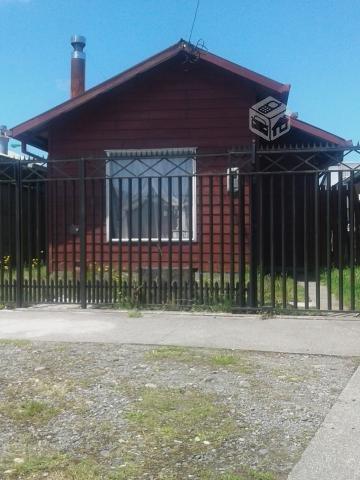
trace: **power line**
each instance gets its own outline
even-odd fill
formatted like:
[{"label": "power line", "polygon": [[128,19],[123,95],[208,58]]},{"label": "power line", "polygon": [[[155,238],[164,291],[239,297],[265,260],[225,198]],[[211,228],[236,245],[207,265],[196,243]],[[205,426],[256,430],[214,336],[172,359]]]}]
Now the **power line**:
[{"label": "power line", "polygon": [[188,42],[190,43],[194,27],[196,20],[199,7],[200,1],[201,0],[197,0],[197,3],[195,12],[191,28]]}]

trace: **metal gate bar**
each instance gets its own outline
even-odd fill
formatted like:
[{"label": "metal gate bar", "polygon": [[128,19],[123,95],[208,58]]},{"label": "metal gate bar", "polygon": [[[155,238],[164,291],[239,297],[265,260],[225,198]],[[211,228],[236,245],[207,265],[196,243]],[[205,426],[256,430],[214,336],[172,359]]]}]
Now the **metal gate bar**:
[{"label": "metal gate bar", "polygon": [[[111,176],[108,167],[112,158],[90,158],[34,161],[24,160],[0,164],[0,303],[21,306],[37,303],[79,303],[83,309],[88,305],[114,304],[120,307],[157,306],[164,308],[209,308],[213,310],[243,309],[248,310],[275,309],[285,311],[360,310],[360,191],[359,146],[346,150],[331,146],[306,146],[269,149],[251,146],[229,152],[192,155],[197,164],[196,173],[177,172],[165,175],[148,170],[145,176],[129,175],[131,163],[139,160],[135,156]],[[338,164],[344,156],[354,155],[353,163]],[[209,170],[208,162],[216,159],[216,170]],[[175,163],[170,155],[164,159]]]}]

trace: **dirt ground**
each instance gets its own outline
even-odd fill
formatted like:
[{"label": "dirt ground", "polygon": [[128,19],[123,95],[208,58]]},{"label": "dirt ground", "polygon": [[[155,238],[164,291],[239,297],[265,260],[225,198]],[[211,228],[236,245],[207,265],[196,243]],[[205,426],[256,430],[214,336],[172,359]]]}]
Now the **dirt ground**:
[{"label": "dirt ground", "polygon": [[359,363],[358,359],[334,357],[187,348],[128,345],[51,343],[0,340],[0,479],[94,480],[183,479],[206,480],[281,480],[286,478]]}]

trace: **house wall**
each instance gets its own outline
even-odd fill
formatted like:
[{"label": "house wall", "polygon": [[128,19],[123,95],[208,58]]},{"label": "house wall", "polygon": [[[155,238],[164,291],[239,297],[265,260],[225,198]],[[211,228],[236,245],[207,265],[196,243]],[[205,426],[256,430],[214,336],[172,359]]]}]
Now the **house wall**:
[{"label": "house wall", "polygon": [[54,158],[61,158],[86,155],[103,155],[105,149],[120,148],[158,148],[195,146],[212,152],[237,145],[248,144],[251,137],[248,127],[248,108],[256,99],[255,85],[209,65],[199,64],[184,66],[181,61],[175,61],[148,73],[110,94],[106,94],[86,106],[78,113],[67,116],[66,121],[58,121],[52,128],[49,134],[49,155]]},{"label": "house wall", "polygon": [[[50,221],[49,242],[52,267],[62,269],[65,263],[70,267],[79,264],[79,238],[72,233],[72,225],[78,224],[79,192],[78,182],[71,180],[55,180],[65,176],[78,176],[79,163],[60,160],[92,156],[104,158],[104,150],[111,149],[189,147],[196,147],[198,154],[218,154],[218,156],[200,158],[197,163],[197,173],[204,175],[201,200],[198,181],[196,194],[197,210],[197,239],[192,245],[192,267],[200,269],[200,258],[203,257],[203,271],[209,271],[211,256],[214,272],[221,271],[221,250],[224,256],[224,271],[230,271],[232,261],[237,271],[239,200],[234,200],[234,253],[231,249],[231,216],[230,195],[226,189],[226,177],[222,176],[229,165],[228,155],[221,155],[234,146],[249,145],[252,137],[248,127],[248,107],[258,100],[254,85],[211,66],[200,63],[185,65],[176,60],[135,80],[130,85],[105,95],[64,121],[59,120],[49,132],[49,156],[58,162],[49,168],[51,180],[48,185],[48,213]],[[87,217],[87,262],[108,265],[111,261],[116,269],[120,256],[122,260],[122,269],[127,271],[130,262],[134,271],[139,270],[139,262],[144,269],[151,262],[155,267],[161,264],[165,269],[169,258],[169,246],[167,242],[163,243],[142,244],[139,258],[139,244],[132,245],[130,256],[128,243],[113,244],[111,252],[106,234],[106,213],[105,180],[90,180],[86,180]],[[178,242],[172,242],[172,268],[178,268],[180,260],[184,268],[190,263],[189,244],[183,241],[180,254]],[[87,177],[105,175],[104,161],[87,161],[86,172]],[[245,245],[249,240],[249,207],[248,186],[242,199],[245,219]],[[215,174],[213,181],[213,215],[210,219],[210,174]],[[220,185],[222,181],[224,195],[220,198]],[[199,214],[202,203],[202,218]]]}]

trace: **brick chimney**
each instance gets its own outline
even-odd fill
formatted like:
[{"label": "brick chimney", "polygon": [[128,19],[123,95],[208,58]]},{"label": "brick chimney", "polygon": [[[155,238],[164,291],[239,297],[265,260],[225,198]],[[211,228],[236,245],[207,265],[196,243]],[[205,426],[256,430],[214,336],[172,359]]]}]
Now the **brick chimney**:
[{"label": "brick chimney", "polygon": [[85,53],[83,50],[86,44],[86,40],[85,37],[78,35],[73,35],[71,38],[71,44],[73,48],[72,56],[71,61],[71,99],[85,92]]}]

